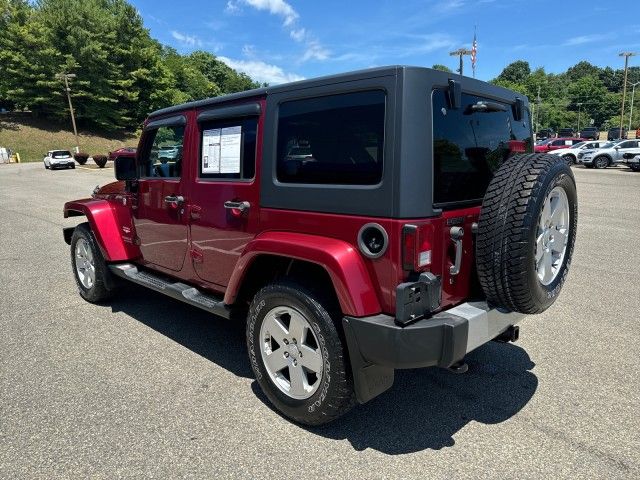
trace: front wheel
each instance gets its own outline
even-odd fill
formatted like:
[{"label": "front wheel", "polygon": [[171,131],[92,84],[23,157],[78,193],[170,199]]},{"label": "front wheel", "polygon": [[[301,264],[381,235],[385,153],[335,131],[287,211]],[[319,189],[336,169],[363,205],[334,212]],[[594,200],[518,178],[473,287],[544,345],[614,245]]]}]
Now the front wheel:
[{"label": "front wheel", "polygon": [[603,169],[608,167],[610,162],[608,158],[604,156],[601,156],[594,159],[593,164],[594,165],[596,169]]},{"label": "front wheel", "polygon": [[630,167],[632,171],[636,172],[640,172],[640,164],[631,164]]},{"label": "front wheel", "polygon": [[338,315],[329,313],[335,311],[331,304],[320,296],[295,283],[282,282],[265,286],[255,296],[250,307],[246,330],[246,338],[250,362],[259,385],[274,407],[287,417],[302,424],[313,426],[327,423],[346,413],[356,403],[352,379],[347,370],[347,354],[336,327]]},{"label": "front wheel", "polygon": [[113,283],[110,280],[110,274],[106,263],[88,223],[84,223],[77,226],[73,233],[71,241],[71,261],[74,274],[80,295],[86,300],[92,303],[97,303],[111,298],[113,292],[109,285]]}]

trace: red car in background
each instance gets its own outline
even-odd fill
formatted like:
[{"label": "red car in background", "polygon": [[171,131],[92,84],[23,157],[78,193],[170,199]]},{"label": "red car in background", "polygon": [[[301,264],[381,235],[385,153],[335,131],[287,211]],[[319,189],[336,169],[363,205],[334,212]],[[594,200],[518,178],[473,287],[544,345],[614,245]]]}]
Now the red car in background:
[{"label": "red car in background", "polygon": [[555,150],[565,148],[569,148],[574,145],[585,140],[581,138],[567,137],[561,138],[549,139],[541,143],[534,146],[535,152],[540,152],[544,153]]},{"label": "red car in background", "polygon": [[115,161],[116,158],[122,157],[126,157],[135,158],[136,154],[136,147],[123,147],[108,153],[108,161]]}]

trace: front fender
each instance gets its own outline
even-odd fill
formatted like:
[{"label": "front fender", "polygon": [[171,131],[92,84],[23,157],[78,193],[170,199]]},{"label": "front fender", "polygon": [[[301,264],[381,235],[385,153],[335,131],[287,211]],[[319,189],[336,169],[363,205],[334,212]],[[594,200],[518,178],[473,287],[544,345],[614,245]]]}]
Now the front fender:
[{"label": "front fender", "polygon": [[[109,201],[102,199],[83,199],[67,202],[64,206],[64,218],[75,216],[86,216],[89,223],[104,256],[105,260],[112,262],[131,260],[139,256],[139,248],[131,243],[125,242],[122,236],[120,224],[118,220],[118,216],[113,206]],[[68,233],[65,231],[65,240]]]},{"label": "front fender", "polygon": [[233,304],[243,282],[245,274],[254,260],[261,255],[275,255],[310,262],[322,266],[327,272],[332,282],[343,313],[347,315],[358,317],[378,314],[382,311],[368,272],[360,255],[354,246],[341,240],[312,235],[287,232],[267,232],[260,235],[248,244],[238,262],[229,283],[224,300],[225,304]]}]

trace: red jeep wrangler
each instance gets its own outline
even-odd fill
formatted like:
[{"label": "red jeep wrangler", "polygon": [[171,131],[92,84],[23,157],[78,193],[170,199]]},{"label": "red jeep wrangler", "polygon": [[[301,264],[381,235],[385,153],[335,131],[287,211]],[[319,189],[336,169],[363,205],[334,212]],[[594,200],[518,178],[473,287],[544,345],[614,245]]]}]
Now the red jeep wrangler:
[{"label": "red jeep wrangler", "polygon": [[64,231],[80,296],[93,303],[112,296],[121,277],[215,314],[245,321],[249,361],[262,390],[281,413],[302,424],[318,425],[339,417],[357,402],[364,403],[392,386],[395,369],[435,366],[465,371],[464,355],[490,340],[516,341],[519,321],[527,314],[541,313],[555,301],[568,274],[577,227],[577,196],[573,174],[561,157],[532,153],[532,134],[528,100],[514,92],[473,79],[424,68],[393,66],[298,82],[199,101],[155,111],[147,119],[135,158],[121,157],[115,163],[117,181],[97,189],[92,198],[65,203],[64,216],[87,216],[87,222]]}]

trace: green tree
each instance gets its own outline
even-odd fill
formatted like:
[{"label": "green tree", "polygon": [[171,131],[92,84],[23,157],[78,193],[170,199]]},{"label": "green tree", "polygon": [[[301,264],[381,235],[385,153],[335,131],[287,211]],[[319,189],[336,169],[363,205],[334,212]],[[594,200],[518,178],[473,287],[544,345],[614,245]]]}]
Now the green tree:
[{"label": "green tree", "polygon": [[510,82],[514,84],[524,84],[531,73],[530,65],[527,61],[519,60],[510,64],[506,67],[503,70],[497,78],[497,80],[503,81]]},{"label": "green tree", "polygon": [[442,64],[435,64],[430,68],[437,70],[443,71],[449,73],[453,73],[451,69],[448,67]]}]

